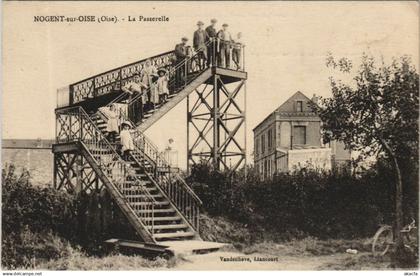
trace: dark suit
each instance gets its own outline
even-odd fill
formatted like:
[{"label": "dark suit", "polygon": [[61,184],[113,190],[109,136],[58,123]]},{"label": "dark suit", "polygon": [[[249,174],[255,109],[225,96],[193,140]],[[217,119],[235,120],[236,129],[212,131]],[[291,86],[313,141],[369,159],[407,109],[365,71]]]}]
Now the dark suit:
[{"label": "dark suit", "polygon": [[210,64],[215,65],[215,58],[217,47],[214,46],[218,45],[216,43],[217,33],[216,29],[212,26],[210,24],[205,30],[207,35],[206,36],[206,43],[212,39],[214,39],[214,42],[209,44],[207,47],[207,58],[208,56],[207,62],[208,67]]},{"label": "dark suit", "polygon": [[187,70],[186,66],[181,66],[179,65],[186,59],[187,55],[187,46],[182,43],[176,45],[175,50],[176,62],[175,66],[180,66],[179,68],[176,69],[175,80],[176,89],[182,85],[184,78],[186,74],[186,70]]},{"label": "dark suit", "polygon": [[193,41],[193,45],[194,49],[198,54],[197,62],[201,70],[204,69],[205,63],[207,59],[207,53],[206,44],[205,46],[207,34],[205,30],[197,30],[194,32]]},{"label": "dark suit", "polygon": [[175,54],[177,63],[179,63],[183,61],[186,58],[187,54],[187,46],[181,43],[175,46]]}]

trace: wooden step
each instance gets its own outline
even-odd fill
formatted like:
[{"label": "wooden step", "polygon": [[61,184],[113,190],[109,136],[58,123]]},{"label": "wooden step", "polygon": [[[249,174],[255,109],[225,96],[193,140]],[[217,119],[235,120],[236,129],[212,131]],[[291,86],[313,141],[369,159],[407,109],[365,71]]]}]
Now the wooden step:
[{"label": "wooden step", "polygon": [[[166,224],[161,225],[155,225],[154,224],[153,229],[157,230],[172,229],[184,229],[188,228],[188,225],[186,224]],[[147,228],[152,229],[152,226],[147,226]]]},{"label": "wooden step", "polygon": [[145,218],[143,219],[148,221],[153,219],[155,221],[166,221],[164,222],[173,221],[178,221],[182,220],[181,217],[177,216],[172,216],[168,217],[159,217],[149,218]]},{"label": "wooden step", "polygon": [[158,233],[153,235],[155,239],[160,239],[177,238],[188,237],[192,237],[196,234],[193,232],[177,232],[173,233]]},{"label": "wooden step", "polygon": [[[138,183],[138,180],[126,180],[125,183],[132,184],[135,186],[139,186],[140,185],[135,183]],[[143,180],[142,182],[146,185],[152,183],[151,181],[147,180]]]},{"label": "wooden step", "polygon": [[150,212],[157,213],[174,213],[175,211],[175,210],[171,208],[169,208],[164,209],[156,209],[152,211],[153,210],[140,210],[136,212],[139,213],[144,214],[147,213],[152,213]]},{"label": "wooden step", "polygon": [[[147,196],[145,195],[125,195],[126,198],[147,198]],[[152,194],[150,195],[154,198],[163,198],[165,197],[161,194]]]},{"label": "wooden step", "polygon": [[[137,188],[139,187],[133,186],[135,187],[126,188],[122,188],[123,192],[126,192],[141,191]],[[158,192],[158,189],[155,187],[146,187],[144,188],[150,192],[148,193],[157,192]]]},{"label": "wooden step", "polygon": [[[138,202],[129,203],[132,205],[137,206],[146,206],[150,205],[150,203]],[[166,201],[157,201],[156,200],[155,205],[169,205],[169,202],[165,200]]]}]

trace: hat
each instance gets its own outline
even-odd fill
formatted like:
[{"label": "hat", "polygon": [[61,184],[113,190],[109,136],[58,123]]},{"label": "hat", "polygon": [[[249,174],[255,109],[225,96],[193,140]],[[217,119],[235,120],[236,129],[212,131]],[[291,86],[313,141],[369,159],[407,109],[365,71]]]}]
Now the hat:
[{"label": "hat", "polygon": [[188,38],[186,37],[182,37],[182,41],[188,41]]},{"label": "hat", "polygon": [[158,80],[159,76],[156,74],[151,74],[152,80],[152,82],[156,82]]},{"label": "hat", "polygon": [[130,128],[134,128],[133,127],[130,121],[123,121],[121,125],[123,128],[125,124],[126,125],[130,127]]},{"label": "hat", "polygon": [[203,25],[205,24],[201,21],[199,21],[198,20],[197,25]]},{"label": "hat", "polygon": [[215,19],[211,19],[211,23],[217,23],[217,20]]},{"label": "hat", "polygon": [[227,27],[230,26],[226,23],[225,23],[221,26],[223,27]]},{"label": "hat", "polygon": [[158,69],[157,73],[160,74],[162,71],[165,75],[167,72],[167,70],[163,68],[159,68],[161,69]]}]

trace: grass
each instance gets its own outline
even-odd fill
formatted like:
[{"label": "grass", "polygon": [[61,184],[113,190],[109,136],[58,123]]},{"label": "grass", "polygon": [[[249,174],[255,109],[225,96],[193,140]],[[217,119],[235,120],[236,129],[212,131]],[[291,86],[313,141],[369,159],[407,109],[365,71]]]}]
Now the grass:
[{"label": "grass", "polygon": [[159,257],[152,259],[148,259],[137,255],[127,256],[118,254],[101,257],[88,256],[76,249],[73,249],[71,253],[64,257],[56,260],[52,260],[38,264],[32,269],[47,270],[145,270],[168,269],[176,266],[178,259],[176,258],[167,259]]},{"label": "grass", "polygon": [[361,239],[347,240],[339,239],[321,240],[311,237],[301,239],[298,239],[282,243],[263,242],[251,245],[243,250],[244,254],[262,253],[276,255],[299,256],[322,256],[346,253],[346,249],[355,249],[359,252],[370,252],[370,239]]},{"label": "grass", "polygon": [[323,265],[318,269],[327,270],[387,270],[392,269],[391,265],[391,261],[389,256],[374,256],[368,253],[363,253],[358,255],[349,255],[342,259],[338,262],[333,262]]}]

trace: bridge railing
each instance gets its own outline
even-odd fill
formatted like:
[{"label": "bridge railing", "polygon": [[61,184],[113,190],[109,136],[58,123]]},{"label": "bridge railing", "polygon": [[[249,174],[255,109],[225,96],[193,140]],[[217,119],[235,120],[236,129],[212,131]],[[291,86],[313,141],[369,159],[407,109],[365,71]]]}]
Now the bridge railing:
[{"label": "bridge railing", "polygon": [[[140,131],[135,129],[131,131],[135,147],[133,157],[137,163],[139,163],[145,171],[168,197],[174,205],[184,216],[194,229],[199,230],[199,223],[200,209],[202,202],[192,189],[188,185],[180,175],[178,169],[174,170],[155,144],[146,136]],[[98,115],[106,122],[108,119],[105,113],[99,111]],[[152,163],[152,166],[146,166],[146,160]],[[143,157],[141,158],[136,158],[136,153]]]},{"label": "bridge railing", "polygon": [[174,51],[170,51],[126,65],[108,71],[83,80],[70,85],[70,104],[75,104],[85,100],[93,98],[107,94],[115,90],[119,90],[123,86],[130,81],[133,76],[140,73],[144,67],[147,60],[151,60],[152,65],[159,67],[163,67],[171,65],[174,57]]},{"label": "bridge railing", "polygon": [[151,159],[155,166],[153,167],[146,167],[143,163],[143,168],[151,175],[153,175],[156,180],[156,182],[159,186],[167,195],[178,209],[195,229],[199,230],[199,219],[200,209],[202,202],[193,190],[192,190],[181,176],[177,170],[172,170],[170,164],[163,156],[162,154],[149,138],[147,138],[140,130],[134,130],[132,133],[137,152],[143,155],[143,159],[136,161],[141,163],[145,161],[145,158]]},{"label": "bridge railing", "polygon": [[82,143],[87,149],[94,160],[111,182],[111,183],[126,201],[132,209],[136,210],[135,214],[146,227],[149,234],[153,235],[154,223],[154,216],[153,212],[156,201],[143,184],[140,178],[136,176],[134,169],[125,161],[120,156],[87,114],[85,112],[82,107],[71,107],[62,109],[56,111],[56,143],[58,144],[78,141]]},{"label": "bridge railing", "polygon": [[[85,100],[104,95],[116,90],[120,90],[127,82],[131,81],[134,75],[140,73],[143,69],[147,60],[151,60],[152,65],[158,68],[165,68],[170,69],[170,78],[172,81],[169,85],[172,90],[183,82],[182,77],[192,73],[198,69],[204,69],[203,67],[213,66],[235,70],[244,71],[245,67],[245,45],[229,41],[223,41],[219,39],[213,39],[208,41],[205,47],[195,53],[191,50],[188,58],[181,62],[177,63],[174,51],[170,51],[126,65],[116,68],[94,76],[72,84],[69,87],[69,105],[76,104]],[[202,60],[206,55],[208,62]],[[178,75],[178,79],[174,77]]]}]

